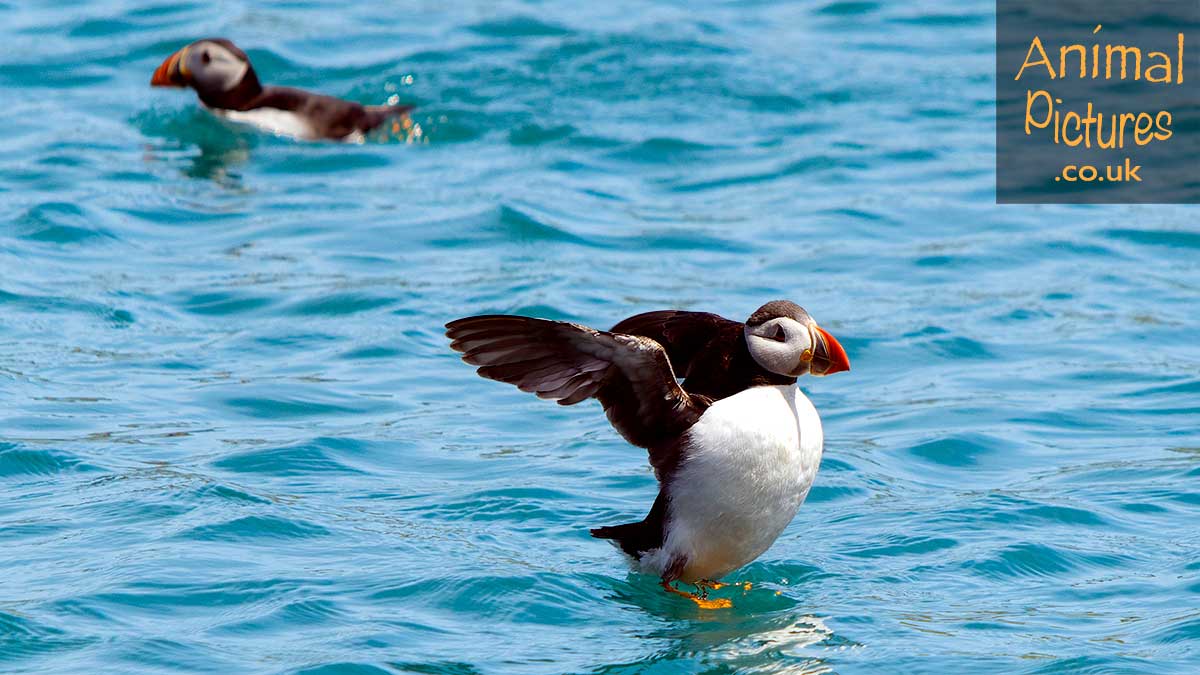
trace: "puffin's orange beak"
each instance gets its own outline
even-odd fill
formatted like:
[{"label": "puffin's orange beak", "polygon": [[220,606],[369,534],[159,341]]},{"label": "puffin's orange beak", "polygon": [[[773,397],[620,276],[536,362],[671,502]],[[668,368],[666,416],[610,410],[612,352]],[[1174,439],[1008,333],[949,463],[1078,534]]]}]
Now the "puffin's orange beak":
[{"label": "puffin's orange beak", "polygon": [[187,74],[183,71],[182,60],[186,53],[187,46],[169,56],[155,71],[150,82],[151,86],[162,87],[185,87],[188,83]]},{"label": "puffin's orange beak", "polygon": [[847,354],[843,348],[834,337],[824,330],[814,326],[817,342],[814,348],[809,372],[813,375],[822,376],[849,370],[850,366]]}]

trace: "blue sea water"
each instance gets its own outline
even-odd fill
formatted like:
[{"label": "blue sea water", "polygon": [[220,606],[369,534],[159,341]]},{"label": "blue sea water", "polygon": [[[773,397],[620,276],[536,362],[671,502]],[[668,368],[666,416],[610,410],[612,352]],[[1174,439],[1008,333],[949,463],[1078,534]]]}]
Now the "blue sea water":
[{"label": "blue sea water", "polygon": [[[1200,673],[1200,230],[1195,207],[995,206],[992,2],[755,1],[370,3],[105,1],[0,3],[0,466],[0,672],[148,672],[553,674],[564,673]],[[441,324],[464,314],[505,311],[605,326],[636,312],[677,306],[740,317],[777,296],[797,300],[847,347],[854,370],[803,384],[825,419],[826,455],[811,497],[773,549],[731,578],[754,586],[720,591],[735,607],[711,612],[664,593],[586,529],[642,517],[656,489],[643,452],[622,442],[593,403],[564,409],[478,377],[447,348]],[[248,51],[262,79],[380,104],[390,97],[419,106],[420,142],[299,143],[228,125],[203,112],[189,92],[149,89],[150,72],[174,49],[200,36],[228,36]]]}]

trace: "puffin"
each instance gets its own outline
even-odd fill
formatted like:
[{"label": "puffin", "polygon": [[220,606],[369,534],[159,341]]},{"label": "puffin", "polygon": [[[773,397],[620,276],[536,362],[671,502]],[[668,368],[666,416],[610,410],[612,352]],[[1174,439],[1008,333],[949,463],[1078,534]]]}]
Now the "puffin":
[{"label": "puffin", "polygon": [[155,71],[150,84],[156,87],[193,87],[204,106],[220,117],[233,121],[249,124],[270,132],[306,140],[328,139],[358,141],[389,119],[406,115],[413,107],[405,105],[367,106],[354,102],[293,88],[261,85],[247,55],[230,41],[222,38],[208,38],[191,43],[167,57]]},{"label": "puffin", "polygon": [[[454,320],[445,325],[451,348],[482,377],[507,383],[567,407],[593,397],[599,401],[613,427],[628,443],[646,449],[660,492],[643,520],[591,529],[592,536],[615,543],[641,572],[659,576],[662,589],[685,596],[707,610],[731,606],[729,599],[708,600],[708,590],[722,587],[720,579],[764,554],[790,523],[810,490],[821,461],[824,439],[820,416],[796,383],[801,375],[824,376],[850,369],[845,349],[799,305],[784,299],[762,304],[744,323],[703,312],[669,310],[637,314],[604,331],[573,323],[512,315],[479,315]],[[693,585],[698,592],[681,591],[679,583]]]}]

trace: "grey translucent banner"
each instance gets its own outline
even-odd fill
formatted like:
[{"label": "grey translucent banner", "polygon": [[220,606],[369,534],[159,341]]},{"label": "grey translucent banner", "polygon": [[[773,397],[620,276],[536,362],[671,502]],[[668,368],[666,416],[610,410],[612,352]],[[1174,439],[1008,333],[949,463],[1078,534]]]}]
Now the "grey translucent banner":
[{"label": "grey translucent banner", "polygon": [[1087,2],[1068,0],[998,0],[996,82],[997,198],[998,203],[1200,203],[1200,1],[1140,0],[1117,2]]}]

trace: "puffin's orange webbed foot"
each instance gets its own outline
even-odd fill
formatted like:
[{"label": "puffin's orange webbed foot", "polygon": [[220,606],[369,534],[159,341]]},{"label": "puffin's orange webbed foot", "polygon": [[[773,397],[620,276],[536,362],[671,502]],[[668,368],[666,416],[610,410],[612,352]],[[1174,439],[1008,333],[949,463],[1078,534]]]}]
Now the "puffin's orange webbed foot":
[{"label": "puffin's orange webbed foot", "polygon": [[660,584],[666,591],[688,598],[704,609],[722,609],[731,607],[732,603],[729,599],[721,598],[711,600],[696,594],[686,592],[672,586],[669,582],[664,581]]}]

